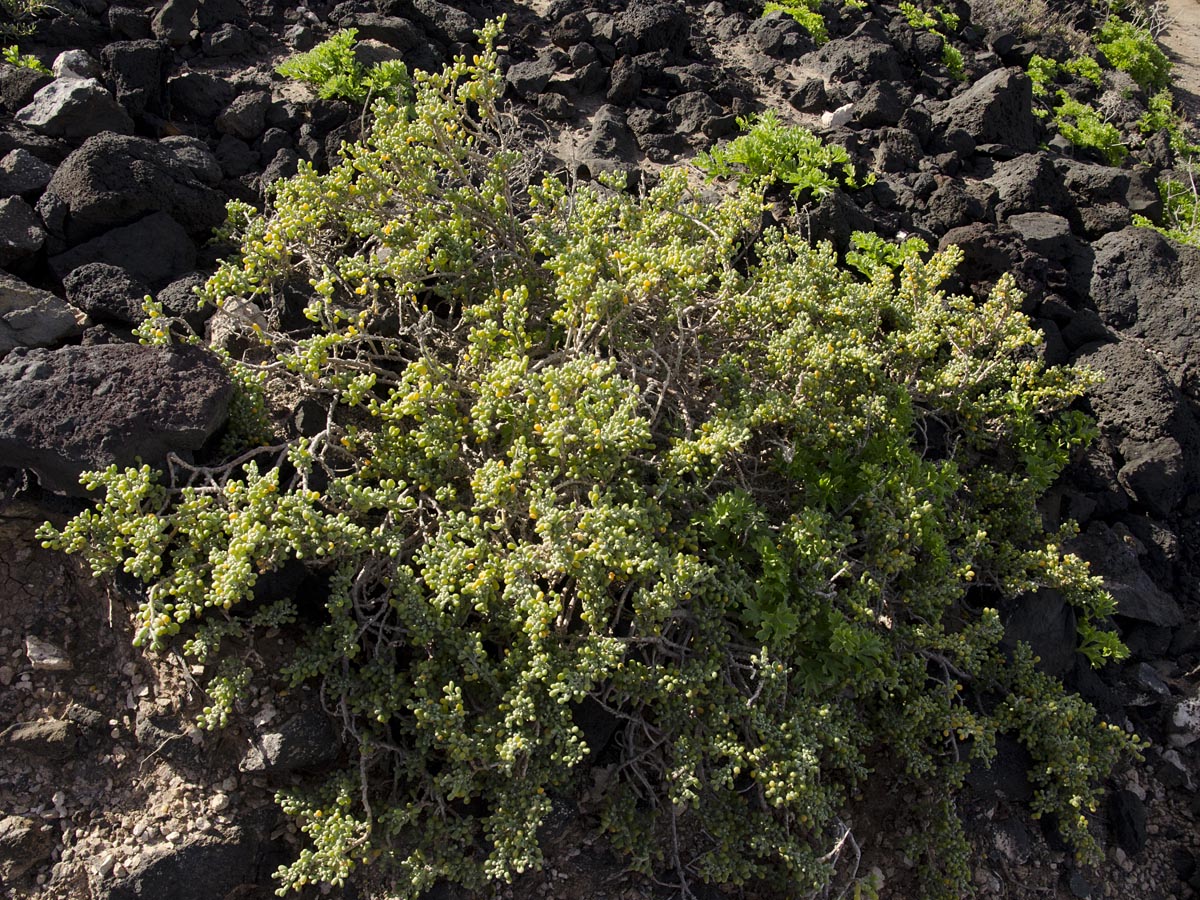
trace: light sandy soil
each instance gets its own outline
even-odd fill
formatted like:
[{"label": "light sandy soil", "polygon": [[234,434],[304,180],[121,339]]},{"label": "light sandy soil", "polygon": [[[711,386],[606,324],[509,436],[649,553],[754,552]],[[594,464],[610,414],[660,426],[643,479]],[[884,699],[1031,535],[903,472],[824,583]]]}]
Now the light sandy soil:
[{"label": "light sandy soil", "polygon": [[1168,30],[1159,37],[1174,65],[1173,78],[1176,97],[1194,127],[1200,129],[1200,0],[1165,0],[1168,18],[1172,20]]}]

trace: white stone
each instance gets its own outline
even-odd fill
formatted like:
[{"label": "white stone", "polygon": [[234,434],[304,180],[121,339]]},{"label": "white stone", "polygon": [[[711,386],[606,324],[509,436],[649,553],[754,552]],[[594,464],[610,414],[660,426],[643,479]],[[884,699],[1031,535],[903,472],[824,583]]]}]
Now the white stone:
[{"label": "white stone", "polygon": [[111,852],[107,852],[100,857],[96,862],[94,868],[96,875],[102,878],[111,873],[116,863],[116,855]]},{"label": "white stone", "polygon": [[828,111],[822,114],[821,123],[825,128],[838,128],[843,127],[849,124],[853,117],[853,103],[846,104],[833,111]]},{"label": "white stone", "polygon": [[28,635],[25,640],[26,648],[26,654],[34,670],[57,671],[66,671],[72,668],[70,660],[65,652],[57,646],[34,635]]},{"label": "white stone", "polygon": [[52,72],[56,78],[69,78],[80,79],[99,78],[102,74],[100,64],[85,51],[76,49],[65,51],[59,54],[52,64]]},{"label": "white stone", "polygon": [[1191,697],[1179,701],[1172,712],[1171,721],[1172,728],[1176,733],[1171,736],[1171,745],[1178,747],[1187,746],[1200,739],[1200,697]]}]

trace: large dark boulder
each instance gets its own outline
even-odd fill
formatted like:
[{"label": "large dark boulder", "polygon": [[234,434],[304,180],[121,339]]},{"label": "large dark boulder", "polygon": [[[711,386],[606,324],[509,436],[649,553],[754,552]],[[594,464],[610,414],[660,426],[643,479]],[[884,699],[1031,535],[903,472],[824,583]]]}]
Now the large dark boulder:
[{"label": "large dark boulder", "polygon": [[1037,150],[1042,127],[1033,113],[1031,81],[1020,70],[998,69],[991,72],[947,102],[933,117],[935,127],[945,131],[960,129],[965,131],[979,144],[1001,144],[1022,151]]},{"label": "large dark boulder", "polygon": [[91,263],[104,263],[125,268],[134,276],[153,287],[160,287],[195,268],[197,257],[195,246],[185,230],[170,216],[161,212],[155,212],[131,224],[110,230],[99,236],[49,258],[48,263],[53,274],[60,279],[79,267]]},{"label": "large dark boulder", "polygon": [[239,896],[241,885],[258,885],[269,874],[265,870],[270,848],[254,830],[237,828],[216,836],[199,832],[188,834],[179,845],[161,844],[141,854],[138,865],[127,874],[101,885],[96,900],[148,900],[170,896],[174,900],[207,900]]},{"label": "large dark boulder", "polygon": [[998,198],[996,213],[998,219],[1002,221],[1012,215],[1037,211],[1043,211],[1065,216],[1071,220],[1075,215],[1075,204],[1071,195],[1065,186],[1062,175],[1045,153],[1029,153],[998,164],[987,181],[995,188]]},{"label": "large dark boulder", "polygon": [[19,197],[10,197],[0,201],[0,266],[9,266],[36,253],[43,246],[46,236],[41,221],[32,208]]},{"label": "large dark boulder", "polygon": [[145,317],[142,308],[143,298],[151,292],[147,285],[129,274],[126,269],[106,263],[89,263],[72,270],[64,279],[64,288],[68,301],[74,306],[86,312],[93,321],[99,323],[113,323],[126,326],[135,325]]},{"label": "large dark boulder", "polygon": [[139,116],[147,112],[162,116],[166,68],[170,58],[169,46],[164,42],[152,40],[116,41],[101,50],[101,60],[104,66],[107,79],[121,105],[134,116]]},{"label": "large dark boulder", "polygon": [[445,43],[469,43],[475,40],[474,32],[482,24],[472,15],[454,5],[437,0],[412,0],[405,6],[410,6],[413,18],[423,26],[432,37]]},{"label": "large dark boulder", "polygon": [[0,197],[9,197],[19,195],[27,199],[32,199],[43,191],[53,176],[55,169],[24,149],[14,149],[0,160]]},{"label": "large dark boulder", "polygon": [[1152,354],[1137,341],[1126,340],[1089,349],[1077,360],[1101,373],[1105,379],[1089,392],[1089,402],[1101,423],[1103,433],[1119,455],[1118,481],[1127,492],[1156,516],[1167,517],[1195,488],[1200,457],[1200,428],[1191,407]]},{"label": "large dark boulder", "polygon": [[189,234],[206,237],[213,228],[224,220],[224,203],[219,193],[199,181],[171,150],[145,138],[106,134],[101,134],[87,140],[61,164],[47,188],[47,193],[67,205],[63,236],[69,245],[77,244],[115,227],[128,224],[152,212],[165,212]]},{"label": "large dark boulder", "polygon": [[77,481],[84,470],[145,463],[162,468],[168,452],[186,453],[200,448],[224,422],[232,392],[232,384],[218,360],[210,352],[194,346],[149,347],[131,344],[108,344],[93,346],[71,346],[54,351],[16,349],[0,365],[0,455],[9,466],[33,469],[45,489],[81,497],[86,494]]},{"label": "large dark boulder", "polygon": [[888,41],[886,33],[881,29],[865,28],[848,37],[831,40],[817,51],[805,58],[806,64],[810,64],[830,81],[846,82],[853,80],[868,83],[899,80],[901,76],[900,57],[894,46]]},{"label": "large dark boulder", "polygon": [[1193,401],[1200,400],[1200,250],[1171,242],[1152,229],[1132,227],[1106,235],[1092,245],[1095,252],[1091,281],[1091,295],[1102,318],[1110,327],[1121,329],[1126,335],[1141,339],[1154,349],[1160,364]]},{"label": "large dark boulder", "polygon": [[30,103],[38,91],[52,82],[52,77],[48,74],[23,67],[7,65],[0,65],[0,108],[11,113],[15,113]]},{"label": "large dark boulder", "polygon": [[686,54],[690,37],[690,13],[683,3],[667,0],[633,0],[617,18],[616,31],[623,41],[631,43],[633,47],[625,48],[628,52],[639,52],[643,53],[664,50],[674,57]]},{"label": "large dark boulder", "polygon": [[1161,627],[1174,627],[1185,621],[1183,612],[1178,602],[1155,583],[1144,570],[1139,560],[1138,549],[1118,531],[1100,522],[1093,522],[1083,534],[1069,543],[1065,549],[1089,561],[1094,574],[1101,576],[1106,590],[1112,595],[1117,604],[1116,615]]}]

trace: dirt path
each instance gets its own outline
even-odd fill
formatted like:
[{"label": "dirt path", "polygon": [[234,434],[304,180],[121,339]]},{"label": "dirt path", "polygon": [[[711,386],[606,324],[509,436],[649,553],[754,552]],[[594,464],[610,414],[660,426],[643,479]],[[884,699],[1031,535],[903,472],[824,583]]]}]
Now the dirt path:
[{"label": "dirt path", "polygon": [[1160,39],[1174,65],[1173,77],[1176,97],[1194,127],[1200,130],[1200,0],[1166,0],[1165,4],[1172,23]]}]

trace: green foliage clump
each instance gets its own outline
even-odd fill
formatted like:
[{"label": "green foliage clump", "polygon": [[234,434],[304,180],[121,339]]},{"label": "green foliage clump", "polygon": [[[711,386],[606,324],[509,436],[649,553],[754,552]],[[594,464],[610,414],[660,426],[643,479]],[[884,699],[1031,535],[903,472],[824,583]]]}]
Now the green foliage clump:
[{"label": "green foliage clump", "polygon": [[851,234],[851,242],[854,249],[846,253],[846,263],[870,279],[881,271],[899,272],[909,260],[918,261],[929,251],[928,245],[924,240],[914,237],[905,240],[898,244],[889,241],[876,233],[856,231]]},{"label": "green foliage clump", "polygon": [[962,52],[948,41],[943,44],[942,53],[942,61],[947,70],[953,78],[960,81],[964,80],[966,76],[965,71],[965,64]]},{"label": "green foliage clump", "polygon": [[958,80],[965,79],[965,62],[962,52],[951,44],[949,37],[942,29],[951,32],[956,31],[961,23],[959,17],[941,6],[936,7],[934,12],[927,11],[910,2],[901,2],[899,6],[900,11],[912,28],[930,31],[943,38],[942,61],[951,76]]},{"label": "green foliage clump", "polygon": [[1058,102],[1054,109],[1055,123],[1061,134],[1076,146],[1097,151],[1112,165],[1119,165],[1128,155],[1128,148],[1124,143],[1119,129],[1113,124],[1105,120],[1096,108],[1073,98],[1061,89],[1058,93]]},{"label": "green foliage clump", "polygon": [[[317,686],[353,737],[354,757],[331,777],[279,793],[310,845],[278,874],[282,892],[317,881],[338,885],[364,863],[386,866],[399,897],[415,897],[444,877],[474,888],[541,865],[538,833],[557,795],[581,800],[635,868],[686,883],[768,883],[784,895],[811,893],[830,884],[848,831],[841,817],[855,790],[872,788],[871,759],[889,759],[888,775],[954,792],[972,758],[989,759],[998,733],[1013,732],[1031,751],[1037,808],[1054,811],[1081,853],[1096,853],[1079,811],[1095,804],[1100,780],[1136,743],[1033,668],[1027,652],[1005,657],[999,613],[984,600],[1054,588],[1074,607],[1086,635],[1103,635],[1113,599],[1043,525],[1035,503],[1093,430],[1070,406],[1093,379],[1085,370],[1044,366],[1010,278],[980,302],[942,290],[962,255],[860,244],[865,279],[838,268],[833,252],[783,228],[762,229],[764,169],[712,204],[694,196],[686,170],[670,169],[641,197],[616,182],[570,187],[551,177],[532,185],[505,141],[493,23],[476,58],[416,78],[412,106],[376,102],[373,128],[324,176],[308,165],[280,185],[267,212],[239,216],[239,250],[204,287],[207,301],[277,310],[307,288],[306,330],[245,329],[271,390],[327,409],[325,424],[159,475],[145,467],[85,476],[102,499],[63,528],[43,527],[46,545],[86,556],[97,576],[121,571],[145,584],[136,642],[157,649],[174,642],[209,673],[206,726],[228,721],[250,682]],[[967,888],[961,827],[948,799],[918,835],[929,897],[958,897]],[[320,584],[318,608],[257,592],[263,575],[298,565]],[[267,672],[253,640],[277,627],[291,629],[293,657]],[[606,711],[618,728],[611,747],[592,746],[580,723],[583,706]]]},{"label": "green foliage clump", "polygon": [[1068,60],[1062,67],[1064,71],[1090,82],[1094,85],[1099,86],[1103,83],[1103,73],[1100,65],[1094,56],[1082,54]]},{"label": "green foliage clump", "polygon": [[1163,226],[1157,226],[1144,216],[1135,215],[1133,221],[1135,225],[1153,228],[1167,237],[1187,245],[1200,247],[1200,187],[1197,182],[1197,165],[1194,160],[1190,160],[1177,170],[1176,177],[1166,177],[1159,180],[1158,187],[1164,205]]},{"label": "green foliage clump", "polygon": [[287,59],[275,69],[282,76],[314,85],[322,99],[340,98],[362,103],[371,98],[384,98],[394,102],[406,96],[411,86],[409,74],[404,64],[397,60],[389,60],[365,68],[355,54],[357,29],[346,29],[336,33],[310,50]]},{"label": "green foliage clump", "polygon": [[2,55],[4,62],[14,66],[30,69],[48,75],[50,71],[39,58],[31,54],[22,54],[18,46],[14,44],[3,48]]},{"label": "green foliage clump", "polygon": [[1059,64],[1053,59],[1034,54],[1031,58],[1026,70],[1027,75],[1032,83],[1032,91],[1035,96],[1047,96],[1049,92],[1049,85],[1052,84],[1059,70]]},{"label": "green foliage clump", "polygon": [[742,186],[780,182],[791,186],[793,196],[807,195],[818,197],[825,196],[841,184],[851,187],[857,187],[855,170],[847,151],[838,145],[828,144],[805,127],[785,125],[773,110],[748,118],[738,118],[738,125],[745,133],[724,145],[697,156],[696,165],[712,178],[736,177]]},{"label": "green foliage clump", "polygon": [[774,12],[781,12],[793,18],[814,40],[819,45],[826,43],[829,37],[824,18],[819,11],[820,0],[792,0],[792,2],[777,2],[772,0],[764,4],[763,15],[768,15]]},{"label": "green foliage clump", "polygon": [[1146,91],[1157,91],[1167,86],[1171,64],[1148,29],[1114,16],[1107,19],[1094,36],[1096,46],[1116,69],[1126,72]]},{"label": "green foliage clump", "polygon": [[36,30],[36,17],[47,8],[47,0],[0,0],[0,39],[13,40],[31,36]]}]

